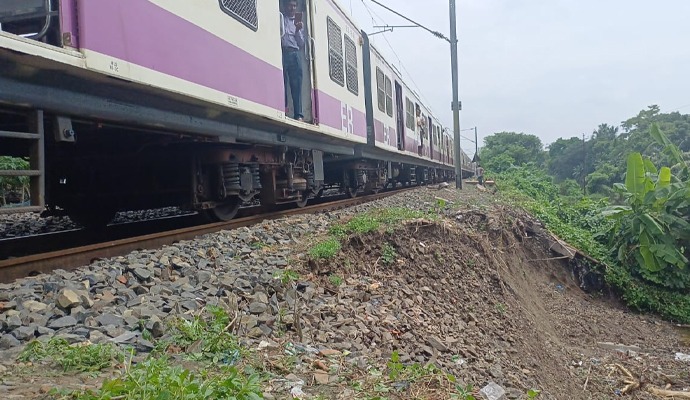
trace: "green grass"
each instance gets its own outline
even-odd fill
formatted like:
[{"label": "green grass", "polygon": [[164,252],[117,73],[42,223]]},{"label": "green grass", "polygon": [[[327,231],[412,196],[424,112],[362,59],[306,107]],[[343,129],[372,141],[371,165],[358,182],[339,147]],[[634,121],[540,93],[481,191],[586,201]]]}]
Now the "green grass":
[{"label": "green grass", "polygon": [[35,341],[29,343],[19,356],[19,361],[28,362],[48,361],[59,366],[66,372],[96,372],[110,367],[124,360],[123,353],[118,350],[114,345],[108,344],[70,345],[66,340],[53,338],[46,343]]},{"label": "green grass", "polygon": [[123,371],[122,376],[112,380],[105,381],[99,390],[72,394],[72,398],[79,400],[151,400],[174,399],[196,400],[217,399],[258,400],[263,398],[260,385],[261,381],[259,375],[250,371],[241,371],[234,367],[222,367],[216,370],[203,370],[196,372],[177,366],[172,366],[166,358],[147,360]]},{"label": "green grass", "polygon": [[433,214],[423,212],[406,208],[389,208],[387,209],[378,209],[356,216],[344,224],[334,225],[329,229],[329,233],[333,236],[341,239],[351,234],[360,235],[376,231],[382,228],[389,228],[397,226],[403,221],[420,218],[432,218]]},{"label": "green grass", "polygon": [[312,258],[317,259],[325,260],[333,258],[341,249],[341,243],[337,238],[331,237],[326,240],[316,244],[309,250],[309,254]]},{"label": "green grass", "polygon": [[288,268],[278,271],[274,274],[274,278],[279,280],[285,285],[289,284],[291,282],[299,280],[300,277],[298,273],[291,269]]},{"label": "green grass", "polygon": [[228,315],[223,309],[213,306],[208,306],[205,313],[194,317],[191,321],[180,319],[173,327],[173,342],[184,349],[189,359],[200,361],[210,361],[216,364],[234,365],[245,355],[246,351],[242,349],[236,337],[228,331],[230,319]]},{"label": "green grass", "polygon": [[329,276],[329,282],[333,285],[337,287],[341,286],[343,283],[343,278],[337,275],[333,274]]},{"label": "green grass", "polygon": [[381,258],[384,264],[389,265],[394,263],[397,257],[397,254],[395,250],[390,244],[387,243],[383,246]]}]

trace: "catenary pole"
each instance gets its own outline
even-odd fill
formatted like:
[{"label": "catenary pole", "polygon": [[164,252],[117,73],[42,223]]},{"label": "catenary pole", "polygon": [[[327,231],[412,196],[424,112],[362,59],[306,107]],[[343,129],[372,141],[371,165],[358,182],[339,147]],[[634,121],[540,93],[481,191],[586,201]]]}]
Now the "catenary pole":
[{"label": "catenary pole", "polygon": [[475,155],[479,156],[478,155],[478,141],[477,128],[475,125],[474,129],[475,137]]},{"label": "catenary pole", "polygon": [[453,96],[452,105],[454,128],[454,142],[456,186],[459,189],[463,189],[462,170],[462,154],[460,130],[460,121],[459,114],[461,106],[459,100],[458,65],[458,48],[456,10],[455,0],[449,0],[450,16],[450,36],[451,58],[452,88]]}]

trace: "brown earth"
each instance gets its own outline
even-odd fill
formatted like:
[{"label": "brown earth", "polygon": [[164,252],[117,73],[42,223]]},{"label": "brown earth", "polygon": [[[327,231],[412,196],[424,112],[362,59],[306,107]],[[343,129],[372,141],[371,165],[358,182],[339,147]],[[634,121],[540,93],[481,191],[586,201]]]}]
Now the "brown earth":
[{"label": "brown earth", "polygon": [[[369,348],[369,357],[386,362],[394,350],[400,353],[402,362],[432,363],[453,374],[463,383],[478,388],[492,381],[504,386],[510,398],[525,398],[529,389],[541,390],[540,399],[613,399],[625,387],[623,366],[642,384],[642,390],[631,390],[631,398],[646,399],[658,398],[644,391],[646,385],[685,391],[690,390],[690,364],[673,360],[675,352],[688,353],[688,344],[673,326],[656,318],[631,313],[607,296],[584,293],[567,262],[555,257],[538,237],[528,235],[523,227],[534,222],[510,209],[495,206],[485,212],[478,210],[461,213],[461,221],[413,221],[392,232],[380,232],[350,238],[337,263],[320,263],[313,271],[323,276],[347,270],[346,281],[360,282],[356,290],[344,289],[338,296],[341,304],[348,304],[348,296],[355,296],[359,302],[357,317],[367,325],[361,337],[353,340]],[[603,348],[601,341],[638,347],[624,352]],[[448,392],[439,391],[419,398],[450,398]],[[327,315],[320,314],[325,321],[342,319],[342,311]],[[384,260],[392,247],[396,258],[387,264]],[[390,398],[413,398],[410,390]],[[313,327],[326,330],[326,322]],[[322,344],[343,339],[336,337]]]}]

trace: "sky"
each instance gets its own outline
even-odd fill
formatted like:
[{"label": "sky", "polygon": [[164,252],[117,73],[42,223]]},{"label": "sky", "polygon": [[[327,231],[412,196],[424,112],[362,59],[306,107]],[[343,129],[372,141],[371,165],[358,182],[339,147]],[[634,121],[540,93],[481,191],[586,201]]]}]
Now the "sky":
[{"label": "sky", "polygon": [[[472,127],[477,127],[480,148],[484,137],[502,131],[522,132],[537,135],[546,146],[560,137],[589,136],[601,122],[616,126],[652,104],[660,105],[662,112],[690,112],[690,0],[455,0],[458,18],[460,97],[463,107],[460,118],[463,136],[473,139]],[[452,129],[450,55],[449,44],[418,28],[394,28],[393,32],[372,35],[371,40],[403,74],[446,126]],[[449,36],[449,2],[445,0],[378,0],[419,23]],[[339,0],[340,4],[351,13],[360,27],[367,33],[381,31],[375,25],[410,25],[406,21],[368,0]],[[463,139],[462,146],[470,156],[474,153],[474,143]]]}]

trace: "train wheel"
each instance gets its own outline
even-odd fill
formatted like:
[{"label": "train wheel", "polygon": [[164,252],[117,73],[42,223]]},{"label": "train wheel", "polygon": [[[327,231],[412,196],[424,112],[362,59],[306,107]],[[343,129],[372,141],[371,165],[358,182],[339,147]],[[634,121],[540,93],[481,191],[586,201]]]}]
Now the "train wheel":
[{"label": "train wheel", "polygon": [[296,202],[297,207],[302,208],[306,206],[308,202],[309,198],[309,195],[310,191],[305,191],[301,193],[301,199],[297,201]]},{"label": "train wheel", "polygon": [[345,193],[349,196],[347,197],[353,198],[357,197],[358,192],[356,187],[351,187],[349,186],[345,188]]},{"label": "train wheel", "polygon": [[223,222],[232,220],[237,214],[242,204],[242,200],[237,197],[235,197],[226,203],[218,204],[215,208],[204,211],[208,219],[212,221],[218,221]]}]

